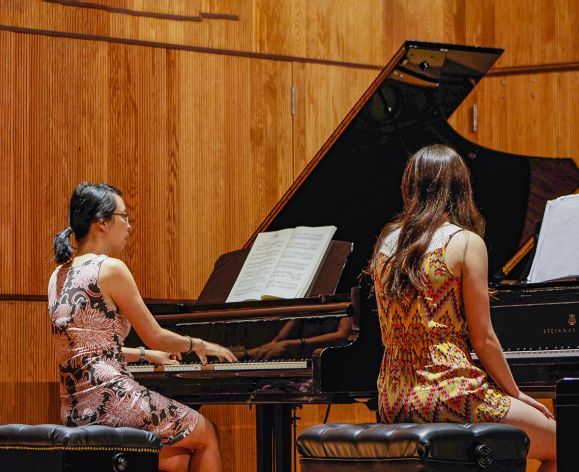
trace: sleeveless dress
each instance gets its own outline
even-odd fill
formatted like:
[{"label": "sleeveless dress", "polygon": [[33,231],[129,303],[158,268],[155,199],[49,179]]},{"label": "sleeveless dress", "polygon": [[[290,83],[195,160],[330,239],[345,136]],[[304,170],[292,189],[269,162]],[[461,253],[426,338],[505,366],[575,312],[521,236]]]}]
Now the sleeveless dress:
[{"label": "sleeveless dress", "polygon": [[422,261],[422,271],[425,277],[427,289],[419,292],[416,297],[403,306],[386,298],[380,286],[379,276],[384,266],[395,251],[399,230],[394,231],[383,242],[374,275],[376,295],[383,343],[385,348],[381,369],[377,383],[380,419],[385,423],[409,422],[416,423],[447,422],[498,422],[505,416],[510,407],[510,398],[497,387],[490,384],[485,373],[474,365],[467,343],[468,335],[466,320],[463,313],[461,279],[450,272],[445,263],[446,246],[453,235],[463,230],[459,227],[446,223],[436,231]]},{"label": "sleeveless dress", "polygon": [[61,419],[66,426],[76,426],[97,424],[115,427],[125,426],[159,433],[164,445],[171,445],[188,435],[195,427],[199,415],[196,411],[145,388],[136,382],[127,368],[122,350],[123,342],[132,327],[112,301],[101,294],[98,281],[100,266],[107,256],[97,256],[76,267],[65,264],[57,267],[51,276],[48,289],[49,311],[51,317],[53,338],[59,363],[61,404]]}]

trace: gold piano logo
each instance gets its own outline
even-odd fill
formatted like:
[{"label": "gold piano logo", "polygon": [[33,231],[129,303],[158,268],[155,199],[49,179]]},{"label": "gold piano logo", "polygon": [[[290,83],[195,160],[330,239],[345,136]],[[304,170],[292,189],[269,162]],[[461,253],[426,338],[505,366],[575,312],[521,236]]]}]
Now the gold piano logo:
[{"label": "gold piano logo", "polygon": [[552,334],[574,334],[576,331],[575,326],[577,322],[576,315],[572,313],[568,315],[567,322],[569,327],[557,328],[543,328],[543,334],[547,335]]}]

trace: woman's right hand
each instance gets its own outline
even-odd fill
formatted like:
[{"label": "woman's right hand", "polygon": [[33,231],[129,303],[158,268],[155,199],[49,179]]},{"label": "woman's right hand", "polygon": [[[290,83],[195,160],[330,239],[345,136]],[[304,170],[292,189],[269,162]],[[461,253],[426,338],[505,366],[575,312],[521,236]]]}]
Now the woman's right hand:
[{"label": "woman's right hand", "polygon": [[174,353],[176,354],[155,350],[146,350],[145,360],[152,363],[156,365],[178,365],[181,358],[181,353]]},{"label": "woman's right hand", "polygon": [[545,415],[548,418],[555,419],[553,415],[549,409],[543,404],[539,402],[533,398],[524,393],[520,392],[516,398],[521,401],[535,408]]},{"label": "woman's right hand", "polygon": [[236,356],[228,349],[218,344],[213,343],[200,339],[195,342],[194,351],[199,358],[202,364],[207,364],[207,356],[215,356],[222,362],[228,361],[229,362],[233,362],[237,361]]}]

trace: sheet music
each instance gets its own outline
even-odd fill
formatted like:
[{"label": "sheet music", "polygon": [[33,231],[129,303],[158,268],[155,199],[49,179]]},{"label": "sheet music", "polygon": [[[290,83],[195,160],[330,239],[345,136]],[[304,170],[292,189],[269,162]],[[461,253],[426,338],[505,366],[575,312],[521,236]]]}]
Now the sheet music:
[{"label": "sheet music", "polygon": [[331,239],[337,228],[333,225],[323,227],[299,227],[270,232],[260,233],[257,237],[226,301],[232,302],[273,298],[295,298],[305,296],[329,247]]},{"label": "sheet music", "polygon": [[271,276],[293,232],[293,228],[286,229],[273,232],[266,232],[258,234],[246,260],[226,301],[227,302],[232,302],[248,300],[259,300],[263,293],[263,291]]},{"label": "sheet music", "polygon": [[265,288],[263,298],[273,297],[278,298],[298,298],[304,296],[309,288],[318,267],[327,249],[336,230],[334,226],[324,227],[296,227]]},{"label": "sheet music", "polygon": [[536,283],[565,278],[579,277],[579,195],[568,195],[547,202],[539,236],[536,252],[527,281],[531,283]]}]

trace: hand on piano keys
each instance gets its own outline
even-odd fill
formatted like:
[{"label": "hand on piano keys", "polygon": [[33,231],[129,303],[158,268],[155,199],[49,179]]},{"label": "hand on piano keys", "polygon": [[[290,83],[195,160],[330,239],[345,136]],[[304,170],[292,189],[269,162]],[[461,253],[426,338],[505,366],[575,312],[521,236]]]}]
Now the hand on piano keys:
[{"label": "hand on piano keys", "polygon": [[202,364],[207,364],[207,357],[212,356],[216,357],[222,362],[233,362],[237,361],[237,357],[228,349],[218,344],[203,340],[198,340],[201,341],[196,344],[193,350],[200,360]]},{"label": "hand on piano keys", "polygon": [[159,365],[178,365],[182,359],[181,353],[169,353],[161,351],[153,350],[146,350],[146,360],[152,364]]}]

